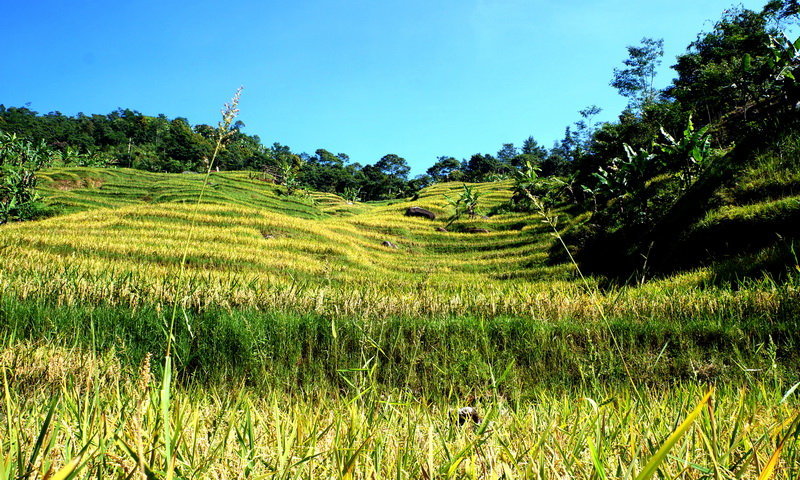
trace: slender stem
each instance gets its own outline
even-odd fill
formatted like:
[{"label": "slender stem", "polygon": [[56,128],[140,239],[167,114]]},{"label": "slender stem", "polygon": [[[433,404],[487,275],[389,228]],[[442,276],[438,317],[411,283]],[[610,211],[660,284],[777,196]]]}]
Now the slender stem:
[{"label": "slender stem", "polygon": [[619,354],[628,379],[637,395],[641,400],[642,395],[634,381],[631,372],[620,345],[605,313],[604,309],[597,296],[597,287],[591,287],[573,256],[556,227],[555,223],[549,215],[540,199],[536,197],[526,190],[526,193],[538,210],[545,221],[551,228],[567,254],[571,262],[575,267],[587,291],[591,296],[592,302],[610,335],[613,344]]},{"label": "slender stem", "polygon": [[169,328],[166,356],[170,356],[172,342],[174,334],[174,326],[177,315],[177,310],[179,301],[177,297],[181,292],[185,291],[186,283],[185,277],[186,267],[186,263],[188,256],[188,251],[190,247],[197,221],[197,213],[206,189],[215,160],[222,147],[224,136],[220,131],[215,147],[202,183],[201,189],[193,208],[190,224],[183,250],[180,262],[180,267],[178,281],[178,287],[176,291],[176,298],[174,299]]}]

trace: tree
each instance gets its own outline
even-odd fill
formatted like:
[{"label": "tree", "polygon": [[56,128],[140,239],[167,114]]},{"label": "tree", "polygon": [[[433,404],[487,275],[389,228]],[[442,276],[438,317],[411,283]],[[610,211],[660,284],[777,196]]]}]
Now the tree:
[{"label": "tree", "polygon": [[395,177],[404,181],[407,179],[410,169],[405,159],[394,154],[388,154],[381,158],[375,165],[380,171],[389,176]]},{"label": "tree", "polygon": [[621,95],[629,99],[628,108],[640,112],[657,98],[657,91],[654,86],[657,68],[661,63],[661,58],[664,54],[663,45],[663,39],[654,39],[645,37],[641,41],[641,46],[627,46],[629,57],[622,62],[626,67],[622,69],[614,68],[614,77],[610,84],[619,91]]},{"label": "tree", "polygon": [[451,181],[450,177],[451,173],[459,169],[461,163],[453,157],[441,156],[436,160],[438,161],[425,171],[435,182],[440,182]]},{"label": "tree", "polygon": [[539,145],[533,136],[529,136],[523,143],[520,154],[516,156],[511,160],[511,164],[518,169],[523,168],[529,163],[532,165],[539,165],[547,158],[548,154],[547,149]]},{"label": "tree", "polygon": [[529,136],[523,143],[521,153],[527,155],[532,155],[540,157],[544,157],[547,152],[546,148],[540,146],[533,136]]},{"label": "tree", "polygon": [[506,164],[509,165],[512,163],[513,158],[517,156],[519,152],[513,143],[505,143],[502,147],[497,153],[497,159]]},{"label": "tree", "polygon": [[797,17],[800,13],[800,0],[773,0],[764,5],[763,13],[767,15],[774,15],[780,20],[788,18]]},{"label": "tree", "polygon": [[202,161],[210,155],[212,147],[208,140],[192,130],[185,118],[176,118],[170,122],[161,149],[165,161],[163,171],[175,173],[185,170],[198,170]]},{"label": "tree", "polygon": [[547,154],[547,155],[540,163],[541,170],[538,174],[543,177],[567,175],[570,169],[570,165],[563,155],[559,151],[556,147]]},{"label": "tree", "polygon": [[342,159],[330,152],[324,149],[317,149],[315,152],[315,156],[309,160],[323,166],[338,167],[342,167],[343,163]]},{"label": "tree", "polygon": [[382,199],[397,198],[407,193],[409,189],[407,179],[410,169],[405,159],[394,154],[388,154],[383,157],[373,165],[367,165],[361,171],[362,197],[366,200],[377,200]]},{"label": "tree", "polygon": [[353,170],[345,167],[345,161],[350,159],[344,154],[335,155],[324,149],[316,149],[315,155],[308,157],[308,161],[299,177],[299,181],[313,190],[335,193],[344,193],[347,188],[351,189],[356,188],[356,182],[353,176]]},{"label": "tree", "polygon": [[415,192],[430,185],[434,182],[433,178],[430,175],[424,174],[418,175],[408,182],[408,188],[409,192]]},{"label": "tree", "polygon": [[680,103],[687,112],[695,112],[702,116],[703,123],[714,121],[737,107],[743,107],[761,96],[761,87],[770,79],[772,71],[766,60],[770,55],[771,37],[778,35],[778,31],[770,24],[770,15],[745,9],[732,9],[727,11],[710,32],[700,34],[696,40],[690,44],[687,52],[677,58],[677,62],[672,68],[678,73],[671,86],[666,89],[665,94]]},{"label": "tree", "polygon": [[471,156],[464,166],[464,179],[468,181],[475,182],[485,181],[490,175],[494,174],[503,173],[503,165],[494,157],[488,154],[482,154],[478,153]]},{"label": "tree", "polygon": [[566,126],[564,137],[554,148],[565,159],[575,165],[580,165],[584,160],[591,149],[595,133],[597,131],[598,123],[594,121],[595,116],[599,114],[602,110],[594,104],[578,111],[582,119],[574,123],[574,126]]}]

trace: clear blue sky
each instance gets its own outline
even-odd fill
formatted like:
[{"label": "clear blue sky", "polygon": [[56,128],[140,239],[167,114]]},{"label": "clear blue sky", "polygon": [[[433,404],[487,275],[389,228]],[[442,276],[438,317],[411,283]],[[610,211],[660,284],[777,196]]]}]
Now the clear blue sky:
[{"label": "clear blue sky", "polygon": [[[106,113],[123,106],[150,115],[184,116],[192,123],[217,123],[220,108],[240,84],[244,86],[240,116],[249,134],[258,134],[266,145],[278,141],[298,152],[321,148],[349,154],[354,162],[373,163],[389,152],[406,157],[414,174],[422,173],[440,154],[462,158],[478,152],[495,153],[504,142],[519,144],[530,134],[547,147],[562,136],[565,126],[578,119],[577,111],[593,103],[605,109],[600,120],[613,120],[626,103],[609,84],[613,70],[627,57],[625,47],[647,36],[665,39],[666,54],[659,79],[661,87],[671,80],[670,64],[702,30],[708,30],[734,0],[380,0],[156,1],[2,1],[5,46],[0,71],[0,102],[10,107],[27,104],[38,112]],[[745,7],[759,10],[765,1],[744,0]]]}]

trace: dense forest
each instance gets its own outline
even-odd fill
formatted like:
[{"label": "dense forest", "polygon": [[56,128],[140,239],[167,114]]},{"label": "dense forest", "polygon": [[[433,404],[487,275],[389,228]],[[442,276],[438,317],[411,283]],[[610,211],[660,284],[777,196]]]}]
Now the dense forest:
[{"label": "dense forest", "polygon": [[[333,153],[320,147],[313,154],[293,152],[290,147],[276,143],[271,146],[262,145],[259,136],[242,133],[243,123],[238,121],[233,127],[233,134],[215,162],[215,168],[222,170],[251,170],[311,190],[334,193],[364,200],[377,200],[407,196],[436,181],[459,181],[476,182],[501,178],[528,161],[542,164],[549,173],[565,172],[563,158],[554,151],[552,156],[531,137],[525,140],[521,149],[506,143],[496,155],[479,153],[460,161],[452,157],[443,156],[423,175],[409,179],[410,168],[405,158],[389,153],[368,166],[352,162],[346,153]],[[192,125],[184,118],[169,119],[164,115],[148,116],[132,109],[120,109],[105,115],[84,115],[68,116],[58,112],[40,114],[25,107],[7,107],[0,104],[0,130],[24,138],[43,143],[54,152],[62,165],[125,167],[157,172],[174,173],[205,170],[214,147],[215,128],[209,125]]]}]

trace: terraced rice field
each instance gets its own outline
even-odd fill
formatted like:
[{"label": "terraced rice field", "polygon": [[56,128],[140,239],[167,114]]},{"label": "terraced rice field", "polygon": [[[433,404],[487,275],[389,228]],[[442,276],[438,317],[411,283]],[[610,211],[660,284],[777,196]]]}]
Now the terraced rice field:
[{"label": "terraced rice field", "polygon": [[[242,172],[214,173],[199,205],[204,176],[157,174],[121,169],[58,169],[43,174],[42,194],[63,216],[0,227],[0,303],[3,398],[0,414],[0,478],[111,478],[434,479],[669,479],[797,478],[800,466],[796,388],[798,295],[798,282],[754,281],[734,289],[709,283],[710,272],[702,269],[629,287],[601,289],[597,279],[581,280],[573,264],[550,264],[547,253],[556,243],[554,226],[539,214],[506,213],[460,219],[443,232],[452,211],[444,195],[457,196],[462,184],[440,184],[423,190],[415,200],[351,204],[331,194],[285,195],[283,189]],[[510,199],[510,184],[476,184],[482,215]],[[466,404],[478,409],[483,423],[458,426],[456,410]],[[412,204],[435,212],[436,220],[403,215]],[[563,209],[553,210],[558,229],[575,220]],[[487,229],[487,233],[464,233],[469,227]]]},{"label": "terraced rice field", "polygon": [[[453,193],[460,185],[442,185],[426,190],[417,201],[353,206],[334,195],[315,194],[304,197],[282,196],[278,187],[238,174],[215,174],[199,208],[188,201],[198,196],[202,180],[199,175],[162,175],[131,171],[97,171],[79,169],[48,172],[44,177],[48,202],[76,213],[31,224],[10,225],[1,232],[8,269],[4,272],[6,284],[15,283],[13,271],[30,278],[38,267],[50,272],[74,269],[82,273],[127,278],[134,276],[148,279],[150,288],[162,289],[177,272],[187,237],[192,239],[186,260],[190,278],[222,287],[235,304],[238,292],[222,285],[263,285],[265,290],[279,286],[312,286],[319,292],[334,288],[369,292],[378,288],[412,295],[416,292],[440,292],[447,296],[479,286],[489,297],[521,287],[524,281],[572,277],[569,265],[547,266],[543,263],[552,238],[550,228],[530,215],[515,214],[459,221],[459,225],[490,228],[491,232],[478,234],[435,231],[444,226],[449,213],[444,193]],[[481,185],[483,207],[487,210],[509,198],[508,184]],[[428,208],[439,216],[436,221],[403,215],[406,208],[412,204]],[[219,301],[219,295],[207,291],[196,294]],[[387,240],[399,248],[382,245]],[[156,298],[170,294],[163,290]]]},{"label": "terraced rice field", "polygon": [[[180,289],[187,306],[253,307],[264,310],[287,310],[360,316],[415,315],[523,314],[545,319],[577,317],[596,318],[600,312],[633,312],[648,317],[681,309],[687,315],[729,308],[777,308],[779,301],[774,292],[727,291],[723,296],[712,288],[697,290],[707,275],[703,270],[629,289],[587,295],[586,284],[579,282],[573,264],[548,264],[547,253],[555,241],[553,228],[538,215],[514,213],[458,220],[455,228],[486,228],[490,233],[439,232],[452,213],[444,194],[456,195],[461,184],[441,184],[425,189],[416,200],[351,205],[333,194],[286,196],[279,187],[249,177],[247,173],[213,174],[200,206],[194,204],[203,182],[200,174],[156,174],[129,170],[62,169],[45,173],[43,190],[49,203],[74,212],[37,222],[5,226],[0,233],[0,257],[6,266],[0,274],[0,291],[24,298],[56,294],[62,303],[152,304],[171,303]],[[482,214],[510,198],[509,182],[476,185],[481,195]],[[404,216],[405,209],[415,204],[435,212],[437,220]],[[180,274],[183,246],[189,241],[185,274]],[[562,225],[570,220],[566,213],[556,211]],[[383,246],[387,240],[399,248]]]}]

